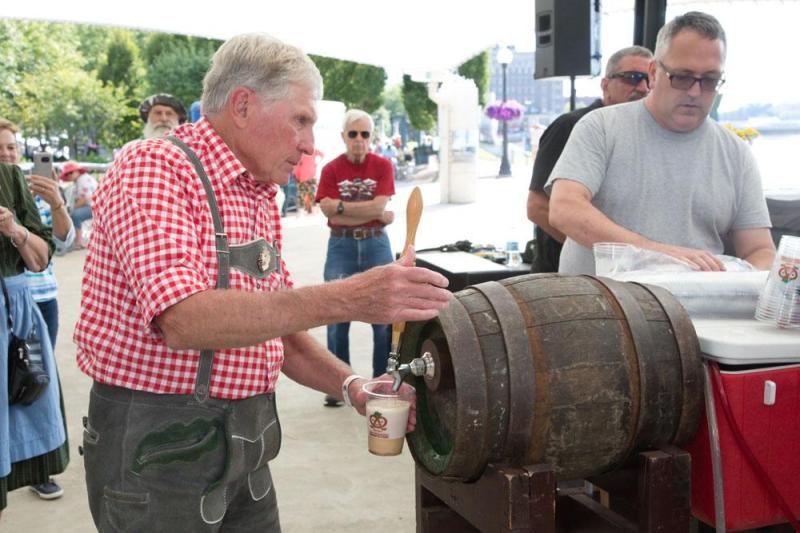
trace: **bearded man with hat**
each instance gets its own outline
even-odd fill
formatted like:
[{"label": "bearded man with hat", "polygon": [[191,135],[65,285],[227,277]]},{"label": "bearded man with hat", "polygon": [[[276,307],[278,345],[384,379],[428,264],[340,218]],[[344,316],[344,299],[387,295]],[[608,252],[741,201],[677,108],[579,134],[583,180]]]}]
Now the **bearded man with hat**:
[{"label": "bearded man with hat", "polygon": [[170,94],[164,93],[159,93],[150,96],[143,101],[139,108],[140,116],[145,123],[143,134],[143,139],[161,138],[172,129],[185,122],[187,116],[185,108],[179,100]]}]

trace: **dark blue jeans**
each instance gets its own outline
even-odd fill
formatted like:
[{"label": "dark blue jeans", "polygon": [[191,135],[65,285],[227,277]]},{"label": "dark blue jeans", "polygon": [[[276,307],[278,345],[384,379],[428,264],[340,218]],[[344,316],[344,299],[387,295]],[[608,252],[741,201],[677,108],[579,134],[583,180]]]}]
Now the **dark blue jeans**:
[{"label": "dark blue jeans", "polygon": [[[385,233],[381,236],[358,239],[350,237],[329,237],[327,256],[324,269],[324,280],[329,281],[345,278],[373,267],[390,263],[393,259],[388,237]],[[391,324],[373,324],[373,377],[385,373],[391,341]],[[345,363],[350,364],[349,338],[350,322],[327,325],[327,345],[329,350]]]}]

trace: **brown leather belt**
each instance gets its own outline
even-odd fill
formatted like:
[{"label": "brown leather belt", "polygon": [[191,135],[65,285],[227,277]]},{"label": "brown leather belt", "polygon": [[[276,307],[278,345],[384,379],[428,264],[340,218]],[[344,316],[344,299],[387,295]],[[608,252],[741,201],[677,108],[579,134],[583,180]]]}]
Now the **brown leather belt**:
[{"label": "brown leather belt", "polygon": [[350,228],[331,228],[331,236],[338,237],[348,237],[360,240],[372,237],[378,237],[383,235],[384,233],[382,228],[372,227],[354,227]]}]

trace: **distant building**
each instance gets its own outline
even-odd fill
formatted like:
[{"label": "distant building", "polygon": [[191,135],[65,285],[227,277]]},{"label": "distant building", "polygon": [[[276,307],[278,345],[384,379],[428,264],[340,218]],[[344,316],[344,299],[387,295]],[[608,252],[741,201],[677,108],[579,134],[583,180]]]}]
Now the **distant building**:
[{"label": "distant building", "polygon": [[[541,80],[534,80],[535,52],[518,52],[511,48],[514,53],[512,61],[507,67],[507,98],[515,100],[527,107],[528,114],[537,115],[558,115],[564,112],[565,99],[563,95],[563,79]],[[497,99],[502,99],[502,68],[496,59],[498,46],[490,51],[490,70],[491,74],[489,91],[494,93]]]}]

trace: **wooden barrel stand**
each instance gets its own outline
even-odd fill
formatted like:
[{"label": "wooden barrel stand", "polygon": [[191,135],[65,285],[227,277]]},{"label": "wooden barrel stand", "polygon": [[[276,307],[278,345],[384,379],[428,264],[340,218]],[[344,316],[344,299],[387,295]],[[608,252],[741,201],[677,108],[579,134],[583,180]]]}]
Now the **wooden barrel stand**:
[{"label": "wooden barrel stand", "polygon": [[[671,446],[666,446],[659,450],[639,452],[638,466],[591,478],[591,482],[564,482],[557,485],[555,468],[547,465],[519,467],[490,463],[477,481],[470,483],[447,481],[439,476],[433,476],[422,467],[416,465],[416,513],[418,533],[507,533],[556,533],[652,532],[675,533],[692,531],[690,512],[690,460],[687,452]],[[586,487],[600,488],[604,492],[587,493]]]}]

